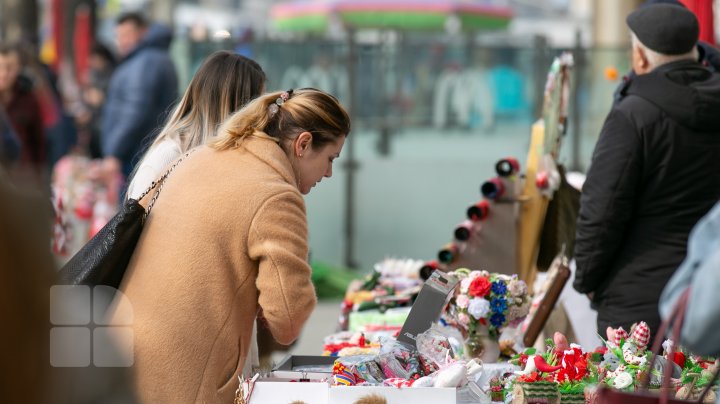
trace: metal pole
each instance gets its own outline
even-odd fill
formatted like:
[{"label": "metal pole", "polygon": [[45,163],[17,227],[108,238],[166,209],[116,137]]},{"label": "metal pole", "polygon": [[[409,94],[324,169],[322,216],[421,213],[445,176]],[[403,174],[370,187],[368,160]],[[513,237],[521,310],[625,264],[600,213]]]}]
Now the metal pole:
[{"label": "metal pole", "polygon": [[572,145],[571,170],[582,171],[581,141],[582,137],[582,130],[580,109],[579,96],[579,88],[581,81],[582,73],[585,66],[584,56],[581,41],[581,33],[578,29],[575,35],[574,64],[571,86],[571,104],[572,108],[571,115],[571,119],[573,128],[572,139]]},{"label": "metal pole", "polygon": [[544,101],[544,89],[547,76],[547,70],[549,65],[547,61],[548,46],[546,37],[539,35],[534,35],[533,42],[534,53],[533,57],[534,61],[534,70],[535,98],[533,116],[537,118],[542,117]]},{"label": "metal pole", "polygon": [[[345,146],[345,152],[347,159],[344,166],[346,170],[345,197],[344,226],[345,243],[344,258],[344,263],[347,268],[358,268],[355,258],[355,180],[355,173],[358,167],[354,152],[355,134],[348,136]],[[356,115],[356,78],[357,50],[355,39],[355,30],[352,28],[347,28],[348,52],[347,65],[349,90],[348,92],[349,98],[347,106],[348,112],[351,118],[354,119]]]}]

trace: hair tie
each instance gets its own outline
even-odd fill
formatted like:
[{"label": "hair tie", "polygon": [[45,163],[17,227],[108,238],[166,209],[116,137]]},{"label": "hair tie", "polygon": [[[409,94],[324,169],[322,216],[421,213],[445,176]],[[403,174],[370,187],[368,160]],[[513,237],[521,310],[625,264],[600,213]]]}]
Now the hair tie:
[{"label": "hair tie", "polygon": [[279,110],[279,106],[280,107],[288,100],[289,100],[293,93],[293,89],[289,89],[281,94],[269,107],[269,113],[271,117],[275,115]]}]

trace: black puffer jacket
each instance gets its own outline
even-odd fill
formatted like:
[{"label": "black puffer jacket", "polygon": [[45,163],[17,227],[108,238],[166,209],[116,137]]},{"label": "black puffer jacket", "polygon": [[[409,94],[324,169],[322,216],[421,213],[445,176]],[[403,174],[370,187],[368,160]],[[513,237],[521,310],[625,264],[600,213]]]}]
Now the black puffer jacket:
[{"label": "black puffer jacket", "polygon": [[635,77],[627,88],[626,96],[613,107],[605,122],[593,155],[592,164],[584,184],[576,233],[575,255],[577,270],[574,286],[581,293],[594,292],[593,306],[598,310],[598,326],[602,334],[607,325],[628,327],[634,322],[644,320],[654,332],[659,325],[658,302],[661,291],[686,254],[687,236],[694,225],[720,198],[720,74],[711,72],[698,63],[691,61],[678,61],[662,66],[647,74]]}]

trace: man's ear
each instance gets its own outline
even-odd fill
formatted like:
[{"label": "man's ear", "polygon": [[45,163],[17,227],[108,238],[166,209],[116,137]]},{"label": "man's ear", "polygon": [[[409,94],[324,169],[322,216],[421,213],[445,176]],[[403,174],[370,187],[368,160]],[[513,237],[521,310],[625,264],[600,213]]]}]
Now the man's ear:
[{"label": "man's ear", "polygon": [[649,60],[646,53],[644,49],[638,46],[636,46],[633,51],[636,54],[635,57],[633,69],[634,67],[636,74],[643,74],[649,72],[650,66]]},{"label": "man's ear", "polygon": [[312,134],[306,131],[297,136],[294,142],[294,149],[296,157],[302,157],[305,152],[312,146]]}]

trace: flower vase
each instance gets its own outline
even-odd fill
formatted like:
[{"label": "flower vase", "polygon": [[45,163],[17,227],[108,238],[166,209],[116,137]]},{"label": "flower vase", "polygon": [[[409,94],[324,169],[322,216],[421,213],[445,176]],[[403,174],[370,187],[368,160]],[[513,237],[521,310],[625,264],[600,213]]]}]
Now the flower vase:
[{"label": "flower vase", "polygon": [[465,350],[468,357],[480,359],[484,363],[495,363],[498,361],[500,354],[500,349],[498,340],[490,335],[487,329],[478,329],[468,335],[465,345]]}]

